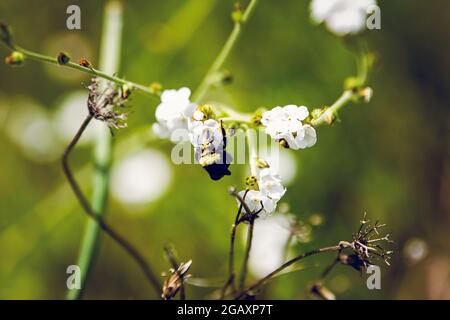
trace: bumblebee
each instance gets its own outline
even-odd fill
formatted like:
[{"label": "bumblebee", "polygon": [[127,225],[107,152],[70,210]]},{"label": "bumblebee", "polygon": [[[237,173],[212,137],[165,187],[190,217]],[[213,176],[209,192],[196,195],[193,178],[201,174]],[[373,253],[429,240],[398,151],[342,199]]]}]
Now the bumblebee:
[{"label": "bumblebee", "polygon": [[228,168],[231,164],[232,156],[225,151],[227,145],[226,132],[221,121],[221,131],[222,139],[221,143],[216,147],[213,140],[209,140],[201,145],[198,151],[198,161],[201,166],[207,171],[209,175],[212,180],[218,180],[227,175],[232,175]]}]

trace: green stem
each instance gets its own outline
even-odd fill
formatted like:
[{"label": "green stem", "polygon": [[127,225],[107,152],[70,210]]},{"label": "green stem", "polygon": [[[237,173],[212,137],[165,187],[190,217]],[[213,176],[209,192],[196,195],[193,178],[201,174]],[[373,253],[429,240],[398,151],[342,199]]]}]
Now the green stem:
[{"label": "green stem", "polygon": [[336,101],[333,105],[326,109],[318,118],[311,121],[311,125],[315,127],[317,127],[325,123],[329,123],[330,119],[334,119],[335,118],[338,111],[354,99],[357,95],[358,94],[351,90],[345,90],[342,94]]},{"label": "green stem", "polygon": [[142,92],[156,97],[159,96],[159,92],[158,92],[147,86],[130,81],[117,77],[113,75],[116,70],[112,71],[107,70],[100,66],[100,68],[106,70],[104,71],[98,70],[91,67],[85,67],[73,62],[69,62],[65,64],[59,64],[57,58],[34,52],[23,48],[14,44],[6,45],[10,50],[21,52],[26,58],[37,61],[43,62],[60,66],[65,67],[89,74],[95,77],[98,77],[106,79],[121,85],[127,85],[131,89],[135,89]]},{"label": "green stem", "polygon": [[213,63],[197,89],[193,95],[195,101],[201,101],[209,89],[214,83],[213,79],[215,75],[219,72],[229,55],[237,41],[241,33],[242,27],[248,20],[255,8],[258,0],[251,0],[249,4],[243,13],[241,18],[239,21],[235,21],[233,29],[227,40],[221,50],[219,54]]},{"label": "green stem", "polygon": [[[109,171],[111,162],[112,146],[112,140],[110,131],[105,125],[98,129],[95,146],[94,155],[95,170],[93,178],[93,187],[92,210],[100,217],[104,214],[107,201],[108,188],[109,182]],[[105,6],[104,21],[100,57],[100,65],[107,72],[113,73],[117,71],[119,67],[122,29],[122,8],[120,2],[111,1]],[[81,280],[81,290],[69,290],[67,294],[67,299],[79,299],[82,297],[95,262],[95,258],[99,242],[100,225],[94,220],[89,218],[86,226],[77,264],[82,271]]]}]

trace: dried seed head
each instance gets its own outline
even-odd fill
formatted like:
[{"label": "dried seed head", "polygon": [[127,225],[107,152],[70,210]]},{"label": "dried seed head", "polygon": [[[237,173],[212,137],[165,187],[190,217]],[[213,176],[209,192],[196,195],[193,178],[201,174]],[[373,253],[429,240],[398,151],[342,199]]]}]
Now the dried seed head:
[{"label": "dried seed head", "polygon": [[111,81],[101,80],[98,78],[94,78],[88,87],[89,91],[88,100],[88,109],[90,114],[96,119],[105,122],[110,126],[117,129],[126,127],[127,114],[125,111],[125,105],[126,98],[124,98],[121,88],[112,82]]},{"label": "dried seed head", "polygon": [[172,268],[169,271],[169,273],[166,277],[163,287],[163,291],[161,297],[166,300],[172,299],[177,293],[181,287],[183,283],[186,278],[191,277],[187,273],[192,263],[192,259],[185,263],[180,263],[179,267],[176,270]]},{"label": "dried seed head", "polygon": [[394,242],[389,239],[389,234],[380,237],[380,229],[386,226],[385,224],[380,224],[377,220],[374,224],[370,223],[370,220],[366,220],[366,216],[365,214],[357,233],[353,235],[353,240],[350,244],[350,246],[354,252],[354,255],[351,255],[345,258],[347,263],[356,269],[362,265],[365,267],[374,263],[373,258],[383,260],[388,265],[393,251],[388,251],[383,247],[383,243],[391,244]]}]

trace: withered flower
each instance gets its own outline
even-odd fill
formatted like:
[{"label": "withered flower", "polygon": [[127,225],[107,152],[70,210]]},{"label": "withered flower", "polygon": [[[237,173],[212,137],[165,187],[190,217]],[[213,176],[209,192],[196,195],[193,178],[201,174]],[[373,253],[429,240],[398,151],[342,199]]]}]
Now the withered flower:
[{"label": "withered flower", "polygon": [[90,114],[96,119],[105,122],[110,126],[117,129],[124,128],[126,127],[127,113],[124,112],[126,99],[130,94],[124,95],[121,87],[112,82],[97,78],[93,78],[91,83],[87,88],[89,89],[88,102],[88,109]]},{"label": "withered flower", "polygon": [[353,235],[353,239],[351,243],[345,242],[340,242],[344,247],[348,247],[353,250],[354,254],[348,255],[344,255],[340,258],[341,262],[351,266],[357,270],[361,270],[364,267],[374,264],[374,259],[382,260],[388,265],[390,265],[389,261],[393,252],[385,249],[382,244],[385,243],[391,244],[394,242],[389,239],[389,234],[382,236],[380,234],[380,229],[386,226],[385,224],[381,224],[377,221],[372,225],[369,220],[366,220],[366,216],[365,214],[357,233]]},{"label": "withered flower", "polygon": [[161,296],[165,300],[169,300],[173,298],[177,294],[186,278],[191,277],[187,273],[192,263],[192,260],[190,260],[185,263],[181,263],[175,271],[174,267],[169,270],[170,274],[166,275],[165,274],[166,278],[163,285],[163,291]]}]

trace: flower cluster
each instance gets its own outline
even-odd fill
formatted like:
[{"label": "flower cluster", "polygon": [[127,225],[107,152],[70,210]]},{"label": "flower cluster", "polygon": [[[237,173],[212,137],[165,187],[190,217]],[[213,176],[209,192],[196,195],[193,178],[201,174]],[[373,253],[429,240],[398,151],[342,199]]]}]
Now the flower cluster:
[{"label": "flower cluster", "polygon": [[215,115],[210,105],[198,105],[190,101],[190,90],[187,88],[182,88],[178,90],[166,90],[162,93],[160,105],[156,108],[156,116],[157,122],[153,126],[153,131],[162,138],[170,138],[173,142],[177,142],[182,138],[190,141],[194,148],[196,161],[207,171],[213,180],[217,180],[221,178],[225,175],[231,174],[228,168],[231,162],[231,156],[225,151],[226,145],[226,133],[221,123],[215,119]]},{"label": "flower cluster", "polygon": [[279,142],[284,146],[295,150],[307,148],[313,146],[317,140],[316,132],[314,128],[308,124],[301,123],[309,116],[308,109],[304,106],[288,105],[283,107],[276,107],[269,111],[263,113],[261,122],[265,127],[265,132],[278,142]]},{"label": "flower cluster", "polygon": [[341,36],[349,34],[355,34],[361,32],[365,26],[367,13],[367,9],[376,4],[376,0],[313,0],[311,4],[311,17],[318,23],[324,22],[328,29],[337,35]]},{"label": "flower cluster", "polygon": [[[265,218],[275,211],[278,201],[282,198],[286,191],[285,187],[281,183],[280,177],[269,168],[265,168],[260,170],[255,182],[250,186],[254,190],[243,190],[238,193],[243,202],[246,204],[249,212],[246,213],[256,214],[260,217]],[[256,179],[252,175],[249,180]],[[248,180],[246,184],[249,184]],[[238,204],[240,205],[239,201],[238,199]]]}]

